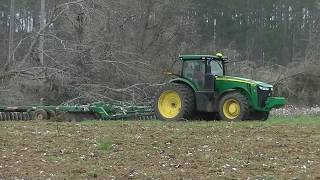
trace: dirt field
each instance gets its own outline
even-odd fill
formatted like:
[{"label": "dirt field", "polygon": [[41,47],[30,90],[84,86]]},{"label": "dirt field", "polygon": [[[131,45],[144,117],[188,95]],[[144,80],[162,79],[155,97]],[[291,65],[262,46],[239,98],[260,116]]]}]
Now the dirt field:
[{"label": "dirt field", "polygon": [[0,179],[128,179],[261,179],[320,179],[320,118],[303,118],[272,119],[266,122],[243,122],[237,123],[215,122],[187,122],[167,123],[156,121],[143,122],[127,121],[67,123],[45,122],[0,122]]}]

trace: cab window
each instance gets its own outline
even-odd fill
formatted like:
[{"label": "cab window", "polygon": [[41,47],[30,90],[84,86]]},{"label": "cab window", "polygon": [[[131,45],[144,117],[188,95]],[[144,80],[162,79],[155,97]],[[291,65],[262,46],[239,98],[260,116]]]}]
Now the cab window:
[{"label": "cab window", "polygon": [[223,76],[223,66],[221,62],[216,61],[212,61],[210,62],[211,70],[212,75]]},{"label": "cab window", "polygon": [[184,61],[183,77],[184,77],[195,83],[200,89],[204,87],[205,75],[205,63],[202,61],[186,61],[185,63]]}]

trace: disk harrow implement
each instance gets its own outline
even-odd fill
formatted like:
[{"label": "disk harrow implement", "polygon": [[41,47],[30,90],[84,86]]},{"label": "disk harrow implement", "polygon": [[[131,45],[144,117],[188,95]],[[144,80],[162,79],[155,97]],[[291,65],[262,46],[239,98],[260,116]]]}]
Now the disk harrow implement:
[{"label": "disk harrow implement", "polygon": [[28,106],[6,107],[0,107],[0,121],[9,121],[32,120],[43,120],[66,121],[74,121],[93,120],[97,119],[102,120],[128,120],[132,119],[137,120],[148,120],[155,119],[154,113],[152,105],[148,103],[141,105],[136,105],[132,103],[117,101],[107,102],[109,103],[100,102],[96,102],[91,104],[85,105],[74,105],[66,104],[59,106]]},{"label": "disk harrow implement", "polygon": [[25,112],[0,112],[0,121],[10,121],[25,120],[31,120],[31,117],[29,113]]}]

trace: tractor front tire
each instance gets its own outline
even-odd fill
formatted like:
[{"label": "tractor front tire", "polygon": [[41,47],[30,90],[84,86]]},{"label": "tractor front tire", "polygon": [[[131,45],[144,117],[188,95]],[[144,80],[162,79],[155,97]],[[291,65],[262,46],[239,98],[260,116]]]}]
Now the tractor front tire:
[{"label": "tractor front tire", "polygon": [[182,84],[168,83],[160,88],[155,97],[154,107],[154,111],[157,118],[164,121],[173,121],[186,120],[191,119],[194,113],[195,103],[195,99],[193,91],[187,86]]},{"label": "tractor front tire", "polygon": [[247,99],[244,95],[239,92],[232,92],[225,95],[220,99],[219,104],[219,114],[221,119],[225,121],[240,121],[248,119],[249,112],[250,112],[249,108],[249,104]]},{"label": "tractor front tire", "polygon": [[250,120],[252,120],[265,121],[269,118],[269,114],[271,113],[267,112],[252,112],[250,115]]}]

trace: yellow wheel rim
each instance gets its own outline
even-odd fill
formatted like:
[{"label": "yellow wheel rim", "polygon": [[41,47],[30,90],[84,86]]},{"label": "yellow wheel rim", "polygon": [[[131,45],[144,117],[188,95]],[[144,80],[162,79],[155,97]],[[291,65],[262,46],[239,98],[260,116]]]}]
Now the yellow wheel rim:
[{"label": "yellow wheel rim", "polygon": [[159,99],[158,102],[158,109],[161,115],[166,118],[169,119],[175,118],[180,113],[181,105],[182,105],[180,97],[177,92],[170,90],[168,91],[166,91],[161,94]]},{"label": "yellow wheel rim", "polygon": [[237,118],[240,115],[241,111],[240,105],[238,101],[234,99],[230,99],[226,101],[225,100],[223,107],[223,112],[226,118],[230,119],[228,120],[233,120]]}]

